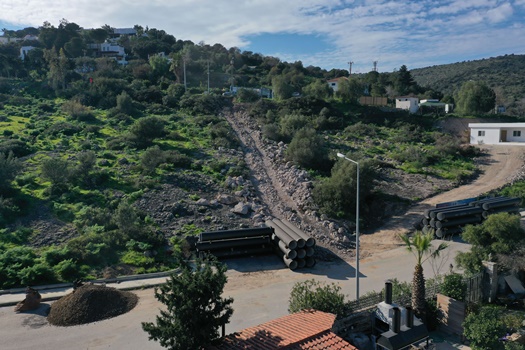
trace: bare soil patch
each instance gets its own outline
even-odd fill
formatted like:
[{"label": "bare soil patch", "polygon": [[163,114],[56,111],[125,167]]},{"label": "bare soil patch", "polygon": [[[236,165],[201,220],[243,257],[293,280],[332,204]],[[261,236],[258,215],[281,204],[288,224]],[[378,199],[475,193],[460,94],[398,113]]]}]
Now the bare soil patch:
[{"label": "bare soil patch", "polygon": [[52,304],[48,317],[49,324],[59,326],[72,326],[94,322],[114,317],[125,313],[131,310],[137,305],[138,299],[137,295],[131,292],[118,290],[113,288],[97,285],[86,284],[78,288],[70,294],[67,295]]},{"label": "bare soil patch", "polygon": [[412,206],[404,213],[394,216],[379,229],[370,234],[360,236],[361,248],[363,258],[371,257],[377,253],[402,245],[399,235],[415,230],[419,224],[425,209],[429,209],[439,203],[448,202],[480,196],[493,190],[498,189],[518,179],[523,178],[525,171],[525,146],[513,145],[482,145],[482,149],[487,154],[479,160],[478,164],[481,175],[473,182],[430,197]]}]

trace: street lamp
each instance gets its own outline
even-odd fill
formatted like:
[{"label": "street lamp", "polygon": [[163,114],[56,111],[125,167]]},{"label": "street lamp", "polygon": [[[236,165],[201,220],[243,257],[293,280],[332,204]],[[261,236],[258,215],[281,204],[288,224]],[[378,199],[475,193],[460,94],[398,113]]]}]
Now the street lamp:
[{"label": "street lamp", "polygon": [[341,153],[337,153],[337,157],[345,159],[357,165],[357,179],[356,202],[356,243],[355,241],[356,249],[356,300],[359,301],[359,202],[360,204],[359,198],[359,194],[360,182],[359,178],[360,174],[359,163],[347,157]]}]

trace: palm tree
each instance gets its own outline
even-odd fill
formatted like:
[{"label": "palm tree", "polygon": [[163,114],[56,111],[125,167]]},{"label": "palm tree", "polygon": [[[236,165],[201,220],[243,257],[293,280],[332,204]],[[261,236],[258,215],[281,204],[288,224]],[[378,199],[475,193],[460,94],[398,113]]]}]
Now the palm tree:
[{"label": "palm tree", "polygon": [[433,259],[439,256],[440,252],[449,246],[445,243],[440,243],[438,247],[434,248],[432,244],[433,234],[431,233],[427,234],[417,231],[412,238],[407,234],[400,236],[406,246],[407,250],[413,254],[416,258],[416,262],[412,285],[412,306],[416,314],[420,317],[424,316],[425,312],[425,281],[422,264],[429,259]]}]

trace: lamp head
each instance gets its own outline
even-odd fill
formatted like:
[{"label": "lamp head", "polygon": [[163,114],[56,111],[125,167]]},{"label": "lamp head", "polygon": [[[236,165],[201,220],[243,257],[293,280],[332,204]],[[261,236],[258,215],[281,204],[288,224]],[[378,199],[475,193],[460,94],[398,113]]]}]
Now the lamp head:
[{"label": "lamp head", "polygon": [[345,158],[345,156],[341,153],[337,153],[337,157],[341,158]]}]

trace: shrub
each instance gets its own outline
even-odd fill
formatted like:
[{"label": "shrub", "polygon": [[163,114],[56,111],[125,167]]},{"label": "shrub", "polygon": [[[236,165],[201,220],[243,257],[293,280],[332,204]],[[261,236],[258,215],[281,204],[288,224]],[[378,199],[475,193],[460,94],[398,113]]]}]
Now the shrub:
[{"label": "shrub", "polygon": [[455,273],[449,274],[444,277],[444,280],[441,286],[441,293],[451,298],[461,301],[465,300],[467,290],[467,286],[463,279],[462,275]]},{"label": "shrub", "polygon": [[324,142],[324,141],[321,137],[317,135],[315,130],[310,128],[303,128],[296,133],[287,149],[285,154],[287,159],[290,160],[304,168],[310,169],[323,170],[329,167],[330,163]]},{"label": "shrub", "polygon": [[341,287],[335,283],[329,284],[323,284],[313,279],[302,282],[299,282],[294,285],[291,292],[289,300],[289,305],[288,309],[291,314],[306,309],[313,309],[321,311],[333,313],[339,316],[343,316],[346,310],[345,300],[345,295],[341,293]]},{"label": "shrub", "polygon": [[71,116],[72,119],[80,121],[93,121],[95,118],[90,108],[83,105],[77,101],[71,100],[64,103],[61,108],[62,112],[63,112]]},{"label": "shrub", "polygon": [[166,156],[165,152],[161,150],[158,146],[154,146],[147,149],[140,157],[141,165],[145,172],[150,173],[154,173],[158,166],[166,161]]},{"label": "shrub", "polygon": [[502,310],[498,307],[488,306],[484,306],[477,312],[470,313],[466,318],[463,324],[464,330],[464,335],[470,342],[473,350],[492,350],[503,349],[503,345],[499,340],[505,333],[506,329],[500,317]]}]

